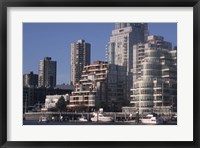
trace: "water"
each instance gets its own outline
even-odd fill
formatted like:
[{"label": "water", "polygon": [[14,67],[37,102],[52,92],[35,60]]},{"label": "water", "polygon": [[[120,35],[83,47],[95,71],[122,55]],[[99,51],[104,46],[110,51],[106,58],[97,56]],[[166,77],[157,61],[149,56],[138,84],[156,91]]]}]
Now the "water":
[{"label": "water", "polygon": [[[40,122],[32,120],[24,120],[23,123],[23,125],[139,125],[134,122],[84,122],[76,121],[72,122],[62,121],[63,122],[56,121],[44,122]],[[167,122],[169,123],[165,124],[166,125],[177,125],[177,122]],[[141,125],[143,124],[138,124]]]}]

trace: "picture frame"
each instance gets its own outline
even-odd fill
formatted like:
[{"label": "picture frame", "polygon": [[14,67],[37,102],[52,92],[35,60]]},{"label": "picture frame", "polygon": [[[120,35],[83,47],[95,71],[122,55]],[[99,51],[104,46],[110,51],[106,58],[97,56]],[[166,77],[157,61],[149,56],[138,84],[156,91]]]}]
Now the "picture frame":
[{"label": "picture frame", "polygon": [[[0,15],[1,13],[0,22],[0,48],[1,46],[0,55],[0,68],[1,73],[0,82],[1,82],[0,87],[0,109],[1,107],[0,116],[0,145],[2,148],[7,147],[26,147],[30,148],[35,147],[71,147],[75,148],[82,147],[116,147],[114,148],[123,147],[139,147],[141,148],[146,147],[150,147],[154,148],[159,147],[165,148],[172,147],[178,147],[198,148],[199,146],[199,110],[198,106],[200,105],[198,100],[199,94],[198,88],[199,86],[199,72],[198,68],[199,64],[199,58],[198,60],[199,53],[198,49],[200,48],[199,42],[200,32],[200,21],[199,17],[200,9],[200,4],[199,0],[174,0],[170,1],[162,0],[150,0],[152,1],[144,0],[114,0],[116,1],[108,0],[94,0],[96,1],[88,0],[83,1],[79,0],[27,0],[7,0],[0,2]],[[193,28],[194,28],[193,32],[194,38],[193,42],[194,46],[193,53],[193,67],[194,71],[193,80],[193,108],[193,141],[136,141],[72,141],[53,141],[49,142],[43,141],[37,141],[33,142],[29,141],[7,141],[7,135],[8,129],[7,115],[8,109],[9,111],[7,100],[8,95],[7,80],[8,82],[7,63],[8,63],[7,58],[8,54],[7,49],[7,7],[118,7],[116,8],[125,7],[189,7],[193,8]]]}]

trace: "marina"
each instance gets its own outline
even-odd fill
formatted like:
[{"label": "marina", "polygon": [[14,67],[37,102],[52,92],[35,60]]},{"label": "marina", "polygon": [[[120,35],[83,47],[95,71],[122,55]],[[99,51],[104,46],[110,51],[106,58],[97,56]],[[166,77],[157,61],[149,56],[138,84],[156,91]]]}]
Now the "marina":
[{"label": "marina", "polygon": [[137,114],[128,114],[121,112],[103,112],[105,113],[100,112],[86,113],[88,112],[82,113],[62,112],[63,113],[55,112],[29,112],[24,114],[23,126],[24,125],[177,125],[177,119],[171,118],[175,116],[170,115],[160,116],[156,117],[150,114],[146,115],[142,115],[138,116]]},{"label": "marina", "polygon": [[[23,125],[50,125],[128,125],[126,126],[131,125],[135,125],[135,126],[139,125],[143,125],[144,126],[149,124],[147,124],[137,123],[133,121],[129,122],[131,121],[126,121],[110,122],[92,122],[88,121],[84,122],[78,121],[71,121],[67,122],[63,121],[59,122],[61,121],[52,121],[44,122],[40,122],[33,120],[23,120]],[[166,124],[160,124],[156,126],[164,125],[162,126],[167,125],[165,126],[172,125],[177,125],[177,122],[175,121],[170,121]],[[152,125],[151,123],[151,126],[155,126],[157,125]]]}]

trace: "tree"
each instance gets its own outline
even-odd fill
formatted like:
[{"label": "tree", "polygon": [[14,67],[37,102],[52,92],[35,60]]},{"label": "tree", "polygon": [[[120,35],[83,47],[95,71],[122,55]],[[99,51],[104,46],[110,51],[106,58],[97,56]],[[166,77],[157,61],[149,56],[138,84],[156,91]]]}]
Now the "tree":
[{"label": "tree", "polygon": [[61,112],[66,110],[66,106],[67,102],[65,100],[63,96],[61,96],[56,104],[56,108],[59,109],[57,110]]}]

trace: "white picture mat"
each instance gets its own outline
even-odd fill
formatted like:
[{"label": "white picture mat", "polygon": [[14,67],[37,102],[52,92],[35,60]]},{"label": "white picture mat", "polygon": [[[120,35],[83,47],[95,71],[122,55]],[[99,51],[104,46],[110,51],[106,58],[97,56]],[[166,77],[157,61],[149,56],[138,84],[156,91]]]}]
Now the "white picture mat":
[{"label": "white picture mat", "polygon": [[[51,8],[44,7],[40,8],[22,7],[11,7],[7,9],[7,32],[8,30],[7,39],[7,64],[8,83],[7,114],[8,130],[7,128],[8,141],[192,141],[193,139],[193,7],[176,7],[170,8],[164,7],[158,8],[150,7],[146,8],[120,7],[116,8],[112,7],[106,8],[84,8],[73,7]],[[23,35],[23,22],[55,22],[59,23],[68,22],[148,22],[170,22],[177,23],[177,47],[178,54],[177,58],[178,68],[177,66],[178,74],[177,73],[178,89],[177,94],[178,100],[178,125],[147,126],[135,125],[115,125],[97,126],[91,125],[87,126],[75,125],[56,126],[50,125],[46,126],[40,125],[23,125],[22,116],[23,89],[22,84],[23,48]]]}]

